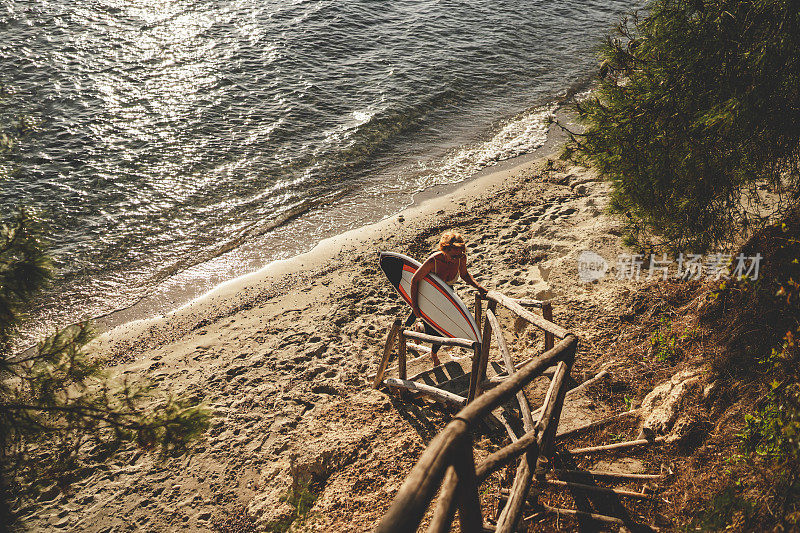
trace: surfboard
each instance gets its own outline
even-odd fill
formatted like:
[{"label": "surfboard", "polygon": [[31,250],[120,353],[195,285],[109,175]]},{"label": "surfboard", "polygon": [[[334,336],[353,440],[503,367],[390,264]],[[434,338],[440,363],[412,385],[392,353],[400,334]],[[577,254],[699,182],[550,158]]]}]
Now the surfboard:
[{"label": "surfboard", "polygon": [[[420,283],[418,287],[418,303],[422,317],[426,322],[443,336],[451,338],[464,338],[474,341],[481,342],[481,335],[479,329],[467,307],[449,285],[436,275],[431,273],[426,276]],[[393,252],[380,252],[380,267],[403,300],[410,306],[411,302],[411,279],[422,264],[407,256]]]}]

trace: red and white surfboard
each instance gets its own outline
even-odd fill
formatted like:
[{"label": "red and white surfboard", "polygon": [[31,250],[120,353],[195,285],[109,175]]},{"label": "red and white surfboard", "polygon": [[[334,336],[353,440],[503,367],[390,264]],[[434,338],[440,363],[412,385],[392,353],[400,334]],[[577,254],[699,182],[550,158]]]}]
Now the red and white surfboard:
[{"label": "red and white surfboard", "polygon": [[[418,286],[418,303],[423,319],[431,326],[446,337],[455,338],[464,338],[474,341],[481,342],[481,335],[473,317],[466,306],[449,285],[436,275],[431,273],[426,276]],[[380,267],[396,290],[407,304],[411,306],[410,293],[411,279],[421,264],[413,259],[402,254],[391,252],[380,252]]]}]

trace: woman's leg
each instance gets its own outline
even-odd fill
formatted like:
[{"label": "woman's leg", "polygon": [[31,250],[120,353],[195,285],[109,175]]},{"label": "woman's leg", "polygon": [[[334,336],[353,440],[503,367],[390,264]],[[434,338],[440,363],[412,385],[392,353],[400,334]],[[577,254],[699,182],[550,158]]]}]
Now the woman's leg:
[{"label": "woman's leg", "polygon": [[[437,355],[440,348],[441,344],[436,343],[432,343],[431,354],[434,366],[437,366],[441,364],[439,360]],[[424,322],[425,329],[425,333],[429,335],[438,336],[442,335],[428,324]]]},{"label": "woman's leg", "polygon": [[[438,357],[438,351],[441,345],[437,343],[432,343],[431,354],[434,366],[439,366],[441,363]],[[426,334],[436,336],[440,336],[440,333],[433,328],[423,320],[424,330]],[[404,324],[404,328],[410,327],[416,320],[416,315],[412,312]]]}]

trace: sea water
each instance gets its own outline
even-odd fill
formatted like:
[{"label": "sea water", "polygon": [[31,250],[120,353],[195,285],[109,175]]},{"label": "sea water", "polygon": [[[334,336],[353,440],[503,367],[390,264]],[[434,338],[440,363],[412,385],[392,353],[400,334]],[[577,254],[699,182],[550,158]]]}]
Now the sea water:
[{"label": "sea water", "polygon": [[0,206],[5,217],[21,206],[35,209],[47,224],[48,245],[59,275],[36,312],[40,330],[125,308],[154,293],[166,309],[218,283],[307,249],[323,238],[379,219],[407,206],[413,193],[438,185],[457,182],[492,164],[531,151],[544,142],[548,117],[568,89],[585,85],[597,67],[597,47],[619,18],[642,4],[630,1],[490,0],[450,1],[416,0],[86,0],[4,0],[0,5],[0,120],[20,138],[5,163],[6,179],[0,183]]}]

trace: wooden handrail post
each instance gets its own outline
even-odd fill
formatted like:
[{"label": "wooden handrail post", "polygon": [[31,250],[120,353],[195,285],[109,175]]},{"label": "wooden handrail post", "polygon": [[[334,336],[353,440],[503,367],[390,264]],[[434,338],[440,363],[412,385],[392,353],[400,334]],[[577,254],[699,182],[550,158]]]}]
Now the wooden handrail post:
[{"label": "wooden handrail post", "polygon": [[[534,469],[541,450],[552,445],[566,389],[565,379],[574,359],[577,341],[575,336],[559,326],[547,324],[541,316],[538,321],[552,330],[555,337],[563,339],[550,350],[531,360],[496,387],[479,397],[474,397],[480,377],[481,354],[487,353],[492,331],[491,320],[484,320],[484,326],[488,326],[483,343],[473,343],[473,371],[470,389],[472,402],[465,406],[430,443],[400,488],[393,502],[376,529],[376,533],[411,533],[417,529],[441,482],[445,482],[429,532],[436,533],[446,532],[458,506],[462,531],[473,532],[487,529],[482,520],[477,489],[481,482],[503,465],[524,454],[515,483],[514,493],[527,497]],[[475,467],[470,432],[493,409],[512,398],[533,379],[558,362],[557,367],[537,425],[518,440],[490,455]],[[510,531],[520,518],[521,506],[510,502],[497,531]]]},{"label": "wooden handrail post", "polygon": [[[475,342],[473,346],[473,352],[469,390],[467,400],[468,404],[474,400],[476,396],[478,388],[478,379],[477,379],[482,351],[482,343]],[[488,342],[485,337],[482,342]]]},{"label": "wooden handrail post", "polygon": [[446,472],[439,496],[437,500],[433,518],[428,526],[427,533],[446,533],[450,531],[456,509],[456,492],[458,484],[458,477],[454,466],[451,465]]},{"label": "wooden handrail post", "polygon": [[[553,317],[552,306],[551,302],[545,302],[542,307],[542,312],[543,318],[550,322],[552,322]],[[545,330],[545,343],[544,350],[546,351],[554,347],[554,335],[551,333]]]},{"label": "wooden handrail post", "polygon": [[[484,326],[482,336],[482,342],[480,360],[478,370],[478,375],[476,391],[476,396],[482,393],[481,383],[486,379],[486,374],[488,362],[489,352],[491,344],[492,330],[492,326],[487,319],[484,323]],[[496,302],[489,302],[487,309],[493,311],[496,309]]]},{"label": "wooden handrail post", "polygon": [[550,457],[553,451],[555,437],[566,392],[566,378],[570,371],[574,354],[574,347],[572,347],[567,361],[561,361],[558,366],[552,381],[548,396],[554,393],[554,398],[546,400],[541,413],[540,418],[539,425],[543,430],[540,436],[540,453],[545,456]]},{"label": "wooden handrail post", "polygon": [[402,328],[401,328],[399,332],[398,361],[398,375],[400,379],[405,380],[407,379],[407,360],[406,356],[407,348],[407,338]]},{"label": "wooden handrail post", "polygon": [[[513,375],[516,371],[513,361],[497,319],[491,304],[486,313],[486,320],[491,324],[498,346],[500,352],[505,364],[509,376]],[[522,416],[523,426],[526,433],[532,431],[534,427],[529,404],[522,388],[516,395]]]},{"label": "wooden handrail post", "polygon": [[373,384],[373,388],[378,388],[382,382],[388,365],[389,359],[393,346],[395,338],[401,328],[401,321],[398,317],[394,322],[388,335],[382,358],[379,365]]},{"label": "wooden handrail post", "polygon": [[516,531],[532,482],[532,478],[538,456],[538,448],[534,446],[523,455],[518,466],[510,493],[509,498],[498,519],[496,529],[496,533],[511,533]]},{"label": "wooden handrail post", "polygon": [[482,313],[482,301],[483,299],[480,293],[475,293],[474,312],[474,316],[477,327],[480,329],[481,325]]},{"label": "wooden handrail post", "polygon": [[458,505],[459,519],[462,533],[483,533],[483,521],[478,492],[478,486],[476,478],[471,436],[469,432],[465,432],[462,441],[454,452],[453,464],[458,480],[455,497]]},{"label": "wooden handrail post", "polygon": [[452,465],[453,451],[458,449],[458,445],[468,431],[468,423],[462,420],[454,419],[433,439],[399,489],[393,503],[376,528],[374,533],[411,533],[416,531],[449,466]]}]

